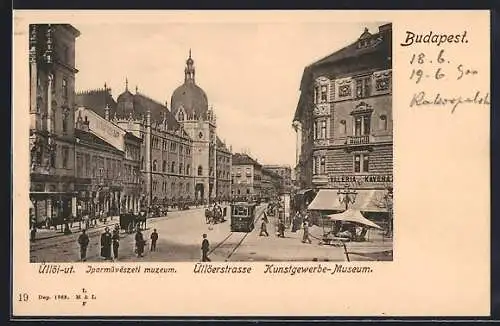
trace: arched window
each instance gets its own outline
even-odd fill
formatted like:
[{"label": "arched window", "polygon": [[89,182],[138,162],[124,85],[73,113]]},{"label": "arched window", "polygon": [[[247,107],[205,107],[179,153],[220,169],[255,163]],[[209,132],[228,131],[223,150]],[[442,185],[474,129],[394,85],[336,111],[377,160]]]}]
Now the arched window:
[{"label": "arched window", "polygon": [[167,162],[164,160],[162,164],[162,172],[167,172]]},{"label": "arched window", "polygon": [[385,115],[381,115],[380,118],[380,122],[379,122],[380,124],[379,125],[381,130],[387,130],[388,124],[387,120],[387,116]]},{"label": "arched window", "polygon": [[153,162],[153,171],[157,171],[157,162],[155,159]]},{"label": "arched window", "polygon": [[198,172],[198,176],[202,176],[203,172],[203,169],[201,165],[198,167],[198,171],[196,172]]},{"label": "arched window", "polygon": [[172,161],[171,166],[170,172],[173,173],[175,173],[175,161]]},{"label": "arched window", "polygon": [[179,111],[178,117],[178,121],[183,121],[184,119],[184,113],[181,111]]}]

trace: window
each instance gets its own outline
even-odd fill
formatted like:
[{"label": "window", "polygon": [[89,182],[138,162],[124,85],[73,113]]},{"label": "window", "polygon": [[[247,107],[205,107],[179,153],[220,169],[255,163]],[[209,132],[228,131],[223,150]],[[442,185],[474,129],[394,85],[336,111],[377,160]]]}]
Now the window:
[{"label": "window", "polygon": [[66,147],[62,147],[62,166],[63,168],[67,168],[68,166],[69,153],[69,149]]},{"label": "window", "polygon": [[387,124],[387,116],[385,115],[381,115],[380,118],[380,122],[379,129],[382,130],[387,130],[388,125]]},{"label": "window", "polygon": [[178,121],[183,121],[184,119],[184,115],[182,111],[179,111],[178,117]]},{"label": "window", "polygon": [[68,83],[66,78],[65,76],[62,80],[62,91],[63,99],[67,100],[68,98]]},{"label": "window", "polygon": [[250,194],[250,189],[247,188],[246,191],[247,194]]},{"label": "window", "polygon": [[359,98],[363,98],[367,97],[371,95],[371,77],[364,77],[356,80],[356,97]]},{"label": "window", "polygon": [[317,140],[315,139],[317,139],[318,131],[318,122],[316,121],[314,121],[313,126],[313,139]]},{"label": "window", "polygon": [[191,165],[187,164],[186,169],[186,174],[189,175],[190,175],[190,166]]},{"label": "window", "polygon": [[324,121],[321,121],[321,126],[320,137],[321,139],[325,139],[327,138],[326,135],[327,126],[326,126],[327,124],[326,120],[322,120]]},{"label": "window", "polygon": [[141,160],[141,169],[144,170],[144,157],[142,157]]},{"label": "window", "polygon": [[354,172],[357,173],[365,172],[369,172],[369,155],[367,154],[358,154],[354,155]]},{"label": "window", "polygon": [[162,164],[162,172],[167,172],[167,162],[164,160]]},{"label": "window", "polygon": [[328,88],[327,85],[322,85],[321,88],[321,102],[327,102],[327,92]]},{"label": "window", "polygon": [[202,176],[203,172],[203,170],[202,166],[199,166],[198,169],[197,174],[198,176]]},{"label": "window", "polygon": [[320,174],[325,174],[326,172],[326,159],[323,155],[320,159]]},{"label": "window", "polygon": [[354,136],[356,136],[369,135],[371,130],[371,117],[367,115],[363,116],[356,116],[354,122]]},{"label": "window", "polygon": [[362,133],[361,128],[362,130],[362,117],[360,116],[356,117],[355,118],[354,135],[355,136],[360,136]]},{"label": "window", "polygon": [[189,183],[186,183],[186,192],[189,193],[190,187],[189,188]]},{"label": "window", "polygon": [[171,163],[171,167],[170,171],[171,173],[175,173],[175,161],[172,161]]},{"label": "window", "polygon": [[183,174],[183,164],[181,163],[179,163],[179,168],[178,172],[179,174]]},{"label": "window", "polygon": [[157,162],[155,159],[153,162],[153,171],[156,172],[157,170]]},{"label": "window", "polygon": [[65,110],[67,109],[63,109],[62,120],[62,129],[63,133],[66,133],[68,130],[68,114],[70,113]]}]

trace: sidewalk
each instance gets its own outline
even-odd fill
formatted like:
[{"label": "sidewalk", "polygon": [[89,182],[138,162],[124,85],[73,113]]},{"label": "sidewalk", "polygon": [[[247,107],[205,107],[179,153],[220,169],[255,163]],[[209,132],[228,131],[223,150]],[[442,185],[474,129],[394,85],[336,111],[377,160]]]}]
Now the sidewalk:
[{"label": "sidewalk", "polygon": [[[37,229],[36,236],[36,241],[66,236],[63,231],[64,229],[64,225],[59,225],[57,230],[52,229],[47,229],[43,228],[41,229]],[[97,221],[96,225],[92,227],[89,227],[87,231],[91,232],[95,230],[99,230],[104,228],[107,226],[111,227],[112,226],[119,223],[119,216],[112,216],[108,217],[106,223]],[[80,233],[84,226],[83,221],[81,224],[82,228],[79,227],[81,223],[77,222],[73,222],[73,226],[71,228],[71,224],[69,224],[72,234]]]}]

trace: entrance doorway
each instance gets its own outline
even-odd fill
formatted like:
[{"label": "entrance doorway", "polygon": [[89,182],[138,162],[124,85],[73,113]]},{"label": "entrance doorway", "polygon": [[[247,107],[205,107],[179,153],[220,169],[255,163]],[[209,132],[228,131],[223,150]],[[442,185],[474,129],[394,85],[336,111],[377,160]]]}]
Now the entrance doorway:
[{"label": "entrance doorway", "polygon": [[200,183],[197,183],[195,187],[195,196],[196,200],[204,200],[204,184]]}]

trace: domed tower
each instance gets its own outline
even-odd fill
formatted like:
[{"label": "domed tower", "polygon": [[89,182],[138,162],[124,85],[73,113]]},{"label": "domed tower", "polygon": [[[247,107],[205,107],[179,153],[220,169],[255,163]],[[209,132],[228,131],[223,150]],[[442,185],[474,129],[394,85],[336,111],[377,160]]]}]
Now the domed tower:
[{"label": "domed tower", "polygon": [[116,116],[119,118],[127,118],[134,115],[134,95],[129,91],[128,86],[128,79],[126,79],[125,91],[121,94],[118,96],[117,101]]},{"label": "domed tower", "polygon": [[174,116],[193,141],[193,149],[192,153],[193,167],[193,174],[195,189],[195,198],[199,200],[208,200],[215,197],[215,182],[216,171],[215,166],[216,144],[215,140],[216,126],[215,116],[212,109],[209,110],[207,96],[203,89],[196,85],[194,61],[191,54],[191,50],[189,50],[189,54],[184,71],[184,83],[177,88],[173,93],[171,99],[171,111]]}]

